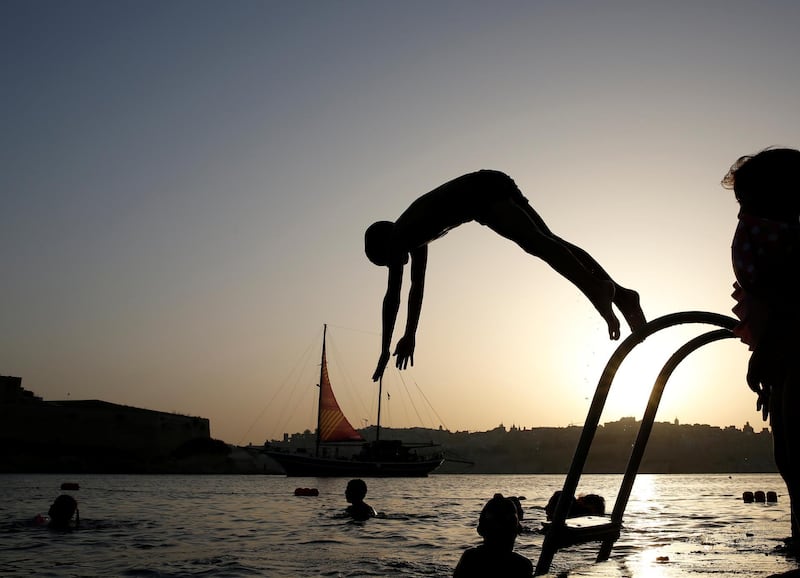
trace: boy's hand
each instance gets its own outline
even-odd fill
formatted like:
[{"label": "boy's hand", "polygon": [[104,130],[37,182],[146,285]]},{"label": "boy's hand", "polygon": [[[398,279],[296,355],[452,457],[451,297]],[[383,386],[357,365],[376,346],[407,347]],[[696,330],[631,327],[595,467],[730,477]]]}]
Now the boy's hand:
[{"label": "boy's hand", "polygon": [[380,380],[384,372],[390,358],[390,354],[389,351],[382,352],[377,366],[372,378],[374,382]]},{"label": "boy's hand", "polygon": [[405,335],[398,341],[394,355],[397,356],[396,365],[397,369],[406,369],[409,363],[413,367],[413,356],[415,348],[415,338],[412,334],[411,336]]}]

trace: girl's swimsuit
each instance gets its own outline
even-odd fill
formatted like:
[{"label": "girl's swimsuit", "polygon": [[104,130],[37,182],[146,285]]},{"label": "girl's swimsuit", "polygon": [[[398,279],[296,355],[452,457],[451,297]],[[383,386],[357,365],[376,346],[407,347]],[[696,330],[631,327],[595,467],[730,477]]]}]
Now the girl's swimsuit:
[{"label": "girl's swimsuit", "polygon": [[741,211],[732,244],[732,260],[736,280],[732,296],[738,303],[731,309],[741,321],[732,331],[753,350],[763,334],[770,308],[786,309],[792,300],[792,295],[796,290],[798,240],[800,236],[800,227],[783,222],[757,217]]}]

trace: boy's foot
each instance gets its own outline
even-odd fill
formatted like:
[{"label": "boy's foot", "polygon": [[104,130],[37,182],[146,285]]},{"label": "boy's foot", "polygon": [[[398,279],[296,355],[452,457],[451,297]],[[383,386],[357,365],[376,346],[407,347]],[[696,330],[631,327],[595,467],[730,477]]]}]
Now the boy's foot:
[{"label": "boy's foot", "polygon": [[615,292],[615,287],[613,282],[608,281],[606,282],[601,282],[597,292],[593,295],[592,302],[602,317],[607,321],[609,336],[611,340],[618,340],[620,336],[620,323],[613,311],[613,303]]},{"label": "boy's foot", "polygon": [[617,286],[613,299],[615,304],[623,315],[631,330],[634,332],[646,324],[646,318],[641,308],[639,294],[633,290]]}]

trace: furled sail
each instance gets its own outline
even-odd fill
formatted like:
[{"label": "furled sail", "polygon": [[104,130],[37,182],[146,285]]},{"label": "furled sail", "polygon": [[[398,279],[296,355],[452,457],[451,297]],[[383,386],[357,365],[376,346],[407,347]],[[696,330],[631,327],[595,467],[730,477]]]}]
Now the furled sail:
[{"label": "furled sail", "polygon": [[326,355],[323,348],[320,384],[319,419],[319,442],[364,441],[363,437],[353,428],[341,410],[334,395],[328,374]]}]

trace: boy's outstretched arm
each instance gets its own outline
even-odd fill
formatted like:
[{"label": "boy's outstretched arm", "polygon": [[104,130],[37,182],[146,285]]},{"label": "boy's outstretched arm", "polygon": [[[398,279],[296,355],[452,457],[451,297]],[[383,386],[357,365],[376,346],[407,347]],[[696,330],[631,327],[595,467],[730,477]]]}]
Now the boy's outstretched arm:
[{"label": "boy's outstretched arm", "polygon": [[378,381],[382,376],[390,358],[390,351],[392,336],[400,303],[400,295],[402,283],[403,267],[403,263],[393,264],[388,266],[389,270],[387,284],[387,290],[383,301],[382,312],[382,331],[381,354],[375,371],[372,377],[373,381]]},{"label": "boy's outstretched arm", "polygon": [[410,271],[411,283],[408,301],[408,310],[405,333],[398,342],[394,353],[397,357],[396,364],[397,369],[406,369],[409,363],[413,366],[413,356],[415,348],[415,335],[418,325],[422,307],[427,259],[427,246],[423,245],[411,252],[411,267]]}]

